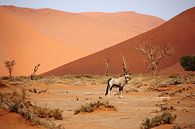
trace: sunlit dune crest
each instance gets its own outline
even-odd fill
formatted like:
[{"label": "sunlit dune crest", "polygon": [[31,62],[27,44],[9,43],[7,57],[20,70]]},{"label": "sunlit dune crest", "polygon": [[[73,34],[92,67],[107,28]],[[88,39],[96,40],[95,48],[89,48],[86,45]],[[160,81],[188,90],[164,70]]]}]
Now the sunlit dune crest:
[{"label": "sunlit dune crest", "polygon": [[33,67],[37,64],[42,64],[38,72],[38,73],[42,73],[50,70],[59,66],[93,53],[111,46],[140,34],[160,25],[164,22],[162,19],[155,17],[131,12],[109,13],[72,13],[49,9],[38,9],[20,8],[12,6],[0,6],[0,45],[1,45],[0,49],[1,53],[0,58],[0,75],[7,75],[7,72],[4,66],[3,62],[7,60],[12,60],[13,58],[16,62],[13,72],[14,75],[28,75],[32,73]]}]

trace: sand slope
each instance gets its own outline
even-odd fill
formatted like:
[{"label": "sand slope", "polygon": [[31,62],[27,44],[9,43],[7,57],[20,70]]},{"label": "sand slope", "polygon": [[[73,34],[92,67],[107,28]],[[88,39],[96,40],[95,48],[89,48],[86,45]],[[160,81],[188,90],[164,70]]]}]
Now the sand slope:
[{"label": "sand slope", "polygon": [[80,58],[105,48],[122,41],[146,31],[159,25],[165,22],[161,19],[156,17],[139,14],[133,12],[111,13],[73,13],[63,12],[55,10],[49,9],[35,9],[21,8],[10,6],[0,6],[0,49],[1,53],[0,58],[0,75],[7,75],[7,72],[4,66],[3,62],[7,60],[15,59],[17,63],[12,74],[17,75],[29,75],[32,71],[34,66],[40,62],[41,66],[38,72],[41,73],[49,70],[69,62]]},{"label": "sand slope", "polygon": [[5,110],[0,108],[0,129],[46,129],[45,127],[39,126],[35,126],[34,124],[34,126],[29,122],[28,122],[18,114],[11,112],[9,112]]},{"label": "sand slope", "polygon": [[187,10],[158,27],[153,29],[150,31],[142,34],[131,39],[125,41],[114,46],[86,57],[75,61],[57,68],[44,74],[49,75],[53,74],[56,75],[61,75],[67,73],[77,73],[100,74],[104,74],[105,70],[105,66],[102,58],[106,57],[110,59],[110,73],[121,73],[122,60],[120,54],[121,52],[126,57],[130,71],[134,73],[137,72],[146,72],[147,68],[138,54],[135,47],[143,43],[152,43],[158,45],[163,43],[167,43],[171,45],[175,49],[175,53],[160,64],[162,68],[166,68],[170,67],[175,64],[179,65],[179,60],[181,56],[195,54],[195,17],[195,8],[190,8],[192,9]]}]

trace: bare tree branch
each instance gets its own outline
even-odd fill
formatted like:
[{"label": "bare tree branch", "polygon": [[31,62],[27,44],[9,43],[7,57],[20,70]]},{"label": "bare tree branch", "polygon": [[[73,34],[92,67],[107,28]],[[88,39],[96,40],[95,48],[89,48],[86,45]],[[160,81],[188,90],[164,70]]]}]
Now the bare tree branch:
[{"label": "bare tree branch", "polygon": [[5,61],[4,63],[9,72],[9,77],[12,78],[12,75],[13,67],[16,63],[15,60],[11,60],[13,61]]},{"label": "bare tree branch", "polygon": [[105,64],[106,68],[105,75],[108,76],[109,74],[109,60],[110,62],[109,58],[103,58],[103,60]]},{"label": "bare tree branch", "polygon": [[31,80],[35,80],[34,79],[35,74],[40,66],[40,64],[37,64],[34,68],[33,74],[31,74]]},{"label": "bare tree branch", "polygon": [[163,59],[167,56],[171,55],[173,52],[173,48],[164,43],[162,46],[155,46],[151,44],[143,44],[137,47],[136,48],[141,56],[143,57],[144,63],[145,61],[148,66],[148,69],[152,71],[153,75],[156,76],[158,70],[158,66],[162,59]]}]

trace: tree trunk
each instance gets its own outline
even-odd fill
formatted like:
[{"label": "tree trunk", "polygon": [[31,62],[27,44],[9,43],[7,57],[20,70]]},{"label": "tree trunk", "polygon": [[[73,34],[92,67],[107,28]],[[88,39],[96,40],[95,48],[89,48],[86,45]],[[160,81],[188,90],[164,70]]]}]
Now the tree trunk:
[{"label": "tree trunk", "polygon": [[9,70],[9,77],[11,80],[12,76],[12,72],[13,71]]},{"label": "tree trunk", "polygon": [[34,80],[34,74],[31,74],[31,80]]},{"label": "tree trunk", "polygon": [[106,70],[105,75],[108,76],[109,74],[108,69],[109,67],[107,62],[106,64]]},{"label": "tree trunk", "polygon": [[158,68],[156,64],[152,70],[153,76],[156,77],[157,76]]}]

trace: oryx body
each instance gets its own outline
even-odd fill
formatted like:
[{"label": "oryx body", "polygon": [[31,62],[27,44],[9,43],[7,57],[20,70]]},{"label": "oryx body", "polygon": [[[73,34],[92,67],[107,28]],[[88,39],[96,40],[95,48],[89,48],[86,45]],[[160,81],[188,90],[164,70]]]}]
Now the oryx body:
[{"label": "oryx body", "polygon": [[120,96],[119,95],[120,99],[122,96],[123,86],[124,88],[125,84],[127,84],[130,79],[130,75],[128,74],[123,75],[122,77],[116,78],[110,78],[107,83],[107,86],[105,96],[109,94],[109,98],[111,96],[111,92],[112,88],[119,88]]}]

